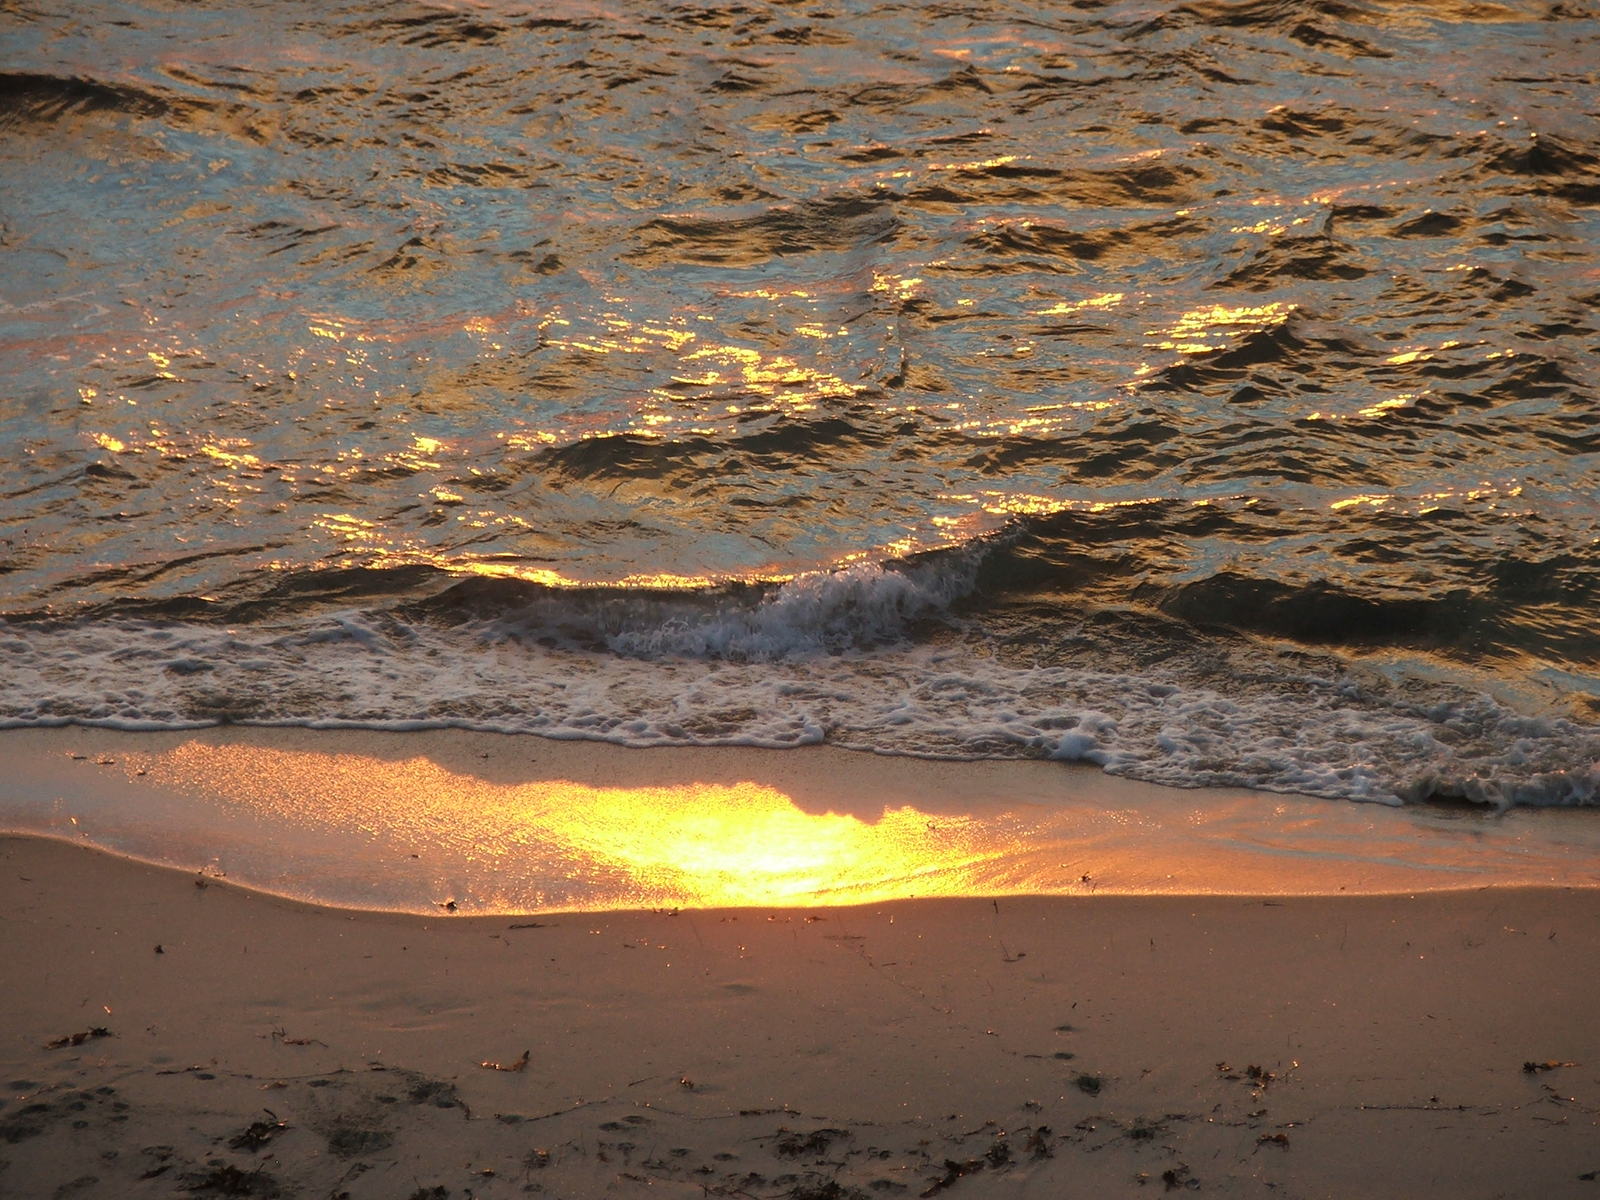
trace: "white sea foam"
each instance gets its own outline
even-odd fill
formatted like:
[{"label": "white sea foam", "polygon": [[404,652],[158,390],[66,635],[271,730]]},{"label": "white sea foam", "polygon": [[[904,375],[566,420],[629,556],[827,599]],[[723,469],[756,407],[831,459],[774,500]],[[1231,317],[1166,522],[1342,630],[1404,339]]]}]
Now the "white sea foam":
[{"label": "white sea foam", "polygon": [[1467,690],[1432,687],[1418,699],[1351,674],[1237,678],[1172,665],[1141,673],[1030,663],[1017,653],[998,654],[982,636],[952,628],[933,640],[890,640],[961,592],[961,582],[862,567],[827,577],[810,577],[753,600],[675,609],[656,625],[610,615],[610,646],[584,646],[540,636],[538,626],[498,619],[451,627],[350,611],[295,628],[225,628],[195,623],[90,623],[0,631],[1,724],[85,723],[127,729],[183,728],[226,722],[385,729],[459,728],[604,740],[626,745],[725,744],[777,747],[820,742],[887,753],[953,757],[1034,756],[1095,763],[1110,772],[1171,785],[1238,785],[1394,804],[1445,793],[1497,805],[1600,803],[1600,730],[1555,718],[1526,716]]},{"label": "white sea foam", "polygon": [[623,654],[650,658],[681,656],[726,659],[770,660],[812,656],[820,652],[838,652],[900,638],[912,621],[945,612],[952,602],[970,593],[981,550],[939,558],[937,567],[890,569],[868,562],[839,570],[808,572],[779,586],[751,605],[729,604],[689,607],[665,620],[618,629],[606,637],[607,646]]}]

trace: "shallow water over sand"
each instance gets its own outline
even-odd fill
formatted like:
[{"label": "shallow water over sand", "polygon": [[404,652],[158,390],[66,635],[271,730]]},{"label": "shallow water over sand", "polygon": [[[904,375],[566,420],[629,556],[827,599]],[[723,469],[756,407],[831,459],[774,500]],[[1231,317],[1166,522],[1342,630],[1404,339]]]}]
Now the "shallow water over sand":
[{"label": "shallow water over sand", "polygon": [[638,751],[492,735],[332,733],[300,730],[138,735],[101,730],[43,730],[0,733],[10,772],[0,794],[6,829],[64,838],[282,895],[343,907],[433,913],[531,913],[562,910],[852,905],[916,897],[1043,895],[1302,895],[1387,894],[1500,886],[1600,887],[1600,831],[1586,813],[1550,810],[1391,809],[1232,789],[1170,790],[1049,763],[939,763],[811,748],[789,752],[707,748]]}]

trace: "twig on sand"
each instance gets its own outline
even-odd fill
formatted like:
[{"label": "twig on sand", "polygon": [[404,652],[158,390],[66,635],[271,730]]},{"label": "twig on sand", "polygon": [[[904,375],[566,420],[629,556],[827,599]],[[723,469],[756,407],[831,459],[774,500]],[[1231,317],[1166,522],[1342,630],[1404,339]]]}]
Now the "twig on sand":
[{"label": "twig on sand", "polygon": [[478,1063],[481,1068],[505,1072],[521,1072],[525,1070],[529,1063],[531,1055],[529,1050],[525,1049],[519,1058],[510,1063],[504,1064],[500,1062],[491,1060],[485,1060]]},{"label": "twig on sand", "polygon": [[295,1046],[305,1046],[316,1045],[327,1048],[327,1043],[318,1039],[294,1037],[287,1036],[286,1031],[283,1027],[277,1027],[271,1031],[270,1038],[275,1042]]},{"label": "twig on sand", "polygon": [[1358,1111],[1417,1111],[1440,1112],[1460,1112],[1477,1111],[1484,1115],[1489,1115],[1500,1110],[1500,1105],[1448,1105],[1429,1103],[1427,1104],[1362,1104],[1357,1106]]}]

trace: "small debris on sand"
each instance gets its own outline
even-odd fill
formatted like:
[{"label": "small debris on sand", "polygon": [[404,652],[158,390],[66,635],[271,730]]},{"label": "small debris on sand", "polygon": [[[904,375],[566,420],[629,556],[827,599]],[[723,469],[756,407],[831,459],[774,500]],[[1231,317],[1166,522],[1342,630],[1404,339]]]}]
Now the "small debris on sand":
[{"label": "small debris on sand", "polygon": [[45,1044],[45,1048],[54,1049],[79,1046],[90,1040],[114,1036],[108,1028],[98,1026],[54,1039]]},{"label": "small debris on sand", "polygon": [[522,1072],[527,1068],[531,1055],[529,1050],[525,1049],[519,1058],[509,1063],[503,1063],[491,1060],[484,1060],[479,1063],[480,1068],[504,1072]]}]

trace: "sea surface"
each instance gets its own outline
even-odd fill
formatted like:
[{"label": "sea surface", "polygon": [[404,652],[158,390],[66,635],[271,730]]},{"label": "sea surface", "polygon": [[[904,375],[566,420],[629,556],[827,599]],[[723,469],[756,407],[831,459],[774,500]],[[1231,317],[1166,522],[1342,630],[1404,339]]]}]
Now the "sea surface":
[{"label": "sea surface", "polygon": [[921,757],[1081,759],[1142,781],[1238,785],[1389,803],[1456,797],[1492,804],[1600,804],[1600,8],[1591,3],[1320,0],[1029,3],[253,2],[2,0],[0,46],[0,725],[176,729],[230,723],[400,730],[450,727],[640,744],[831,745]]}]

